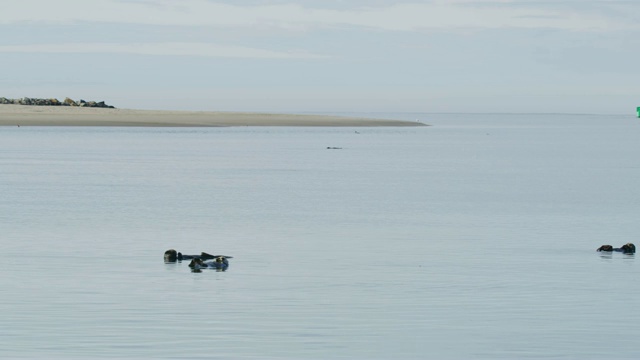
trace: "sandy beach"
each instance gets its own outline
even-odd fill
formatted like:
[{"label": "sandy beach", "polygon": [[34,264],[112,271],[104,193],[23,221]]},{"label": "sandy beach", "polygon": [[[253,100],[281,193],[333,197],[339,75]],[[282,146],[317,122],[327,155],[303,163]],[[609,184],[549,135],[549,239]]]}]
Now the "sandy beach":
[{"label": "sandy beach", "polygon": [[194,127],[249,126],[321,126],[338,127],[342,126],[359,127],[394,126],[426,126],[419,122],[351,117],[316,115],[273,114],[269,113],[173,111],[91,108],[64,106],[33,106],[6,104],[0,104],[0,126],[119,126],[156,127]]}]

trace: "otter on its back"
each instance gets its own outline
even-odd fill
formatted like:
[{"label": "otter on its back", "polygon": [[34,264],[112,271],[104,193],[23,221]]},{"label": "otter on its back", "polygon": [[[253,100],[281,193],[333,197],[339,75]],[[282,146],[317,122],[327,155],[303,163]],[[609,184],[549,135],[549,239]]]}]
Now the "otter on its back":
[{"label": "otter on its back", "polygon": [[214,259],[221,256],[227,258],[232,258],[231,256],[219,255],[212,255],[208,253],[202,251],[200,255],[185,255],[180,252],[178,252],[174,249],[170,249],[164,252],[164,262],[173,262],[193,259],[198,258],[203,260]]},{"label": "otter on its back", "polygon": [[193,269],[211,268],[214,269],[226,270],[229,265],[227,258],[224,256],[217,256],[214,260],[210,261],[204,261],[200,258],[196,258],[192,259],[188,266]]}]

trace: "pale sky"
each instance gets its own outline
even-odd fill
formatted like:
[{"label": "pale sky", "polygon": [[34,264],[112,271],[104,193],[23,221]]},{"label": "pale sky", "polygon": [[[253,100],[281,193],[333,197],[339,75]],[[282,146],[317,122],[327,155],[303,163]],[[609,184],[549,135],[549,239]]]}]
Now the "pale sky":
[{"label": "pale sky", "polygon": [[61,0],[0,0],[0,97],[57,97],[103,101],[121,108],[288,112],[510,112],[634,114],[640,98],[640,0],[433,0],[429,1],[375,0]]}]

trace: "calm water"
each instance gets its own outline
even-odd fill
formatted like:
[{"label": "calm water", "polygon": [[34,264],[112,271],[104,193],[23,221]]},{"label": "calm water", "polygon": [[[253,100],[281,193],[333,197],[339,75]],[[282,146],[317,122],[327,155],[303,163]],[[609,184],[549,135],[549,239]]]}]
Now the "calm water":
[{"label": "calm water", "polygon": [[[0,128],[0,243],[4,256],[0,266],[0,358],[57,358],[390,359],[493,359],[538,358],[585,359],[638,358],[640,329],[638,261],[633,255],[595,253],[600,244],[640,243],[640,121],[632,116],[379,114],[404,119],[417,119],[435,126],[415,128],[323,128],[226,128],[198,129],[62,128]],[[235,256],[227,272],[191,273],[186,263],[164,264],[161,254],[170,247],[186,253],[210,252]]]}]

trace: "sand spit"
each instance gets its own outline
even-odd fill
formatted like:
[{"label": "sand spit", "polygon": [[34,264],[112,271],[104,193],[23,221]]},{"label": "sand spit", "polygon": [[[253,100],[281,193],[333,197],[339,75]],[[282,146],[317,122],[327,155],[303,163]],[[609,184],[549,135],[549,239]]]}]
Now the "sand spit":
[{"label": "sand spit", "polygon": [[10,105],[0,104],[0,126],[99,126],[170,127],[201,127],[246,126],[319,126],[338,127],[421,126],[427,125],[419,122],[319,115],[303,115],[260,113],[228,112],[163,111],[75,107]]}]

